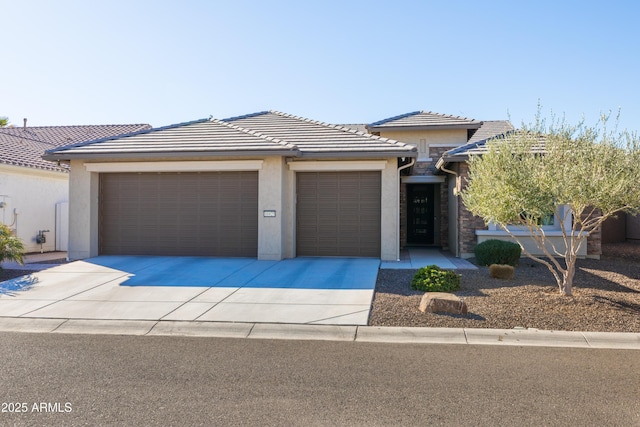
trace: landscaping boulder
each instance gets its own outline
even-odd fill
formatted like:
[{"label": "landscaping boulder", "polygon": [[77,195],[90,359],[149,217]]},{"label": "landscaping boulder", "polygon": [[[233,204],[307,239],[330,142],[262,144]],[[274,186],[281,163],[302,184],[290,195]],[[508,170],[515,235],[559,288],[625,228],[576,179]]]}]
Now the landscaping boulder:
[{"label": "landscaping boulder", "polygon": [[424,294],[419,306],[420,312],[442,313],[461,314],[466,315],[468,311],[466,303],[460,298],[454,294],[439,292],[428,292]]}]

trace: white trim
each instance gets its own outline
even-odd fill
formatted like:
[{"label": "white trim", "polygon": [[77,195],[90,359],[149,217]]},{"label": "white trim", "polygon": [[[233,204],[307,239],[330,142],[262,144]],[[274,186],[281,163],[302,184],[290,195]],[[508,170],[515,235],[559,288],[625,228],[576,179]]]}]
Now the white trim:
[{"label": "white trim", "polygon": [[[505,231],[501,230],[476,230],[475,234],[479,236],[504,236],[508,237],[511,235]],[[522,230],[511,230],[510,228],[510,233],[515,236],[522,237],[530,237],[531,235],[528,231]],[[546,231],[545,229],[544,235],[548,237],[563,236],[562,231],[558,230],[554,230]]]},{"label": "white trim", "polygon": [[292,171],[308,171],[312,172],[331,171],[381,171],[385,169],[388,161],[384,160],[378,161],[296,161],[288,163],[289,169]]},{"label": "white trim", "polygon": [[84,163],[86,170],[90,172],[165,172],[210,171],[252,171],[262,169],[263,160],[230,160],[228,161],[181,161],[141,162],[119,162],[97,163]]}]

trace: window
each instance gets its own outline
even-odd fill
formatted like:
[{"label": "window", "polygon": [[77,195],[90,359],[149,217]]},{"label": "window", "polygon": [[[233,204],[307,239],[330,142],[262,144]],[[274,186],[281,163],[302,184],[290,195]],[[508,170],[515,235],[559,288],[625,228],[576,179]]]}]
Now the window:
[{"label": "window", "polygon": [[[548,231],[561,231],[561,222],[563,222],[566,230],[571,230],[572,222],[573,217],[569,208],[567,205],[561,205],[557,207],[556,215],[550,213],[536,220],[543,230]],[[526,226],[515,224],[508,226],[509,230],[513,231],[526,230]],[[501,229],[494,223],[489,223],[487,230],[496,231]],[[520,216],[523,217],[527,214],[523,212]]]},{"label": "window", "polygon": [[[534,222],[539,226],[541,226],[544,228],[555,225],[555,217],[553,212],[551,212],[539,218],[528,218]],[[527,220],[527,214],[528,213],[524,212],[520,214],[520,216],[522,220]]]}]

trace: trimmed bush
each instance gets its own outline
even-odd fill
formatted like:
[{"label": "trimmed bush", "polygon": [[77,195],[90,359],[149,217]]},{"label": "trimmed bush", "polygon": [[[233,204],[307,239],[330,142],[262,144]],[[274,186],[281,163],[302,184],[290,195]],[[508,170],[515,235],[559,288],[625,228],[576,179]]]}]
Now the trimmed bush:
[{"label": "trimmed bush", "polygon": [[[0,224],[0,263],[6,261],[15,261],[22,265],[23,263],[24,246],[21,240],[12,235],[10,228],[6,225]],[[2,269],[1,264],[0,266],[0,272]]]},{"label": "trimmed bush", "polygon": [[452,292],[460,289],[461,275],[449,270],[444,270],[435,265],[429,265],[418,270],[412,279],[411,286],[412,289],[426,292]]},{"label": "trimmed bush", "polygon": [[493,264],[505,264],[515,266],[518,264],[521,254],[521,249],[519,245],[515,243],[501,240],[492,239],[483,242],[475,246],[474,251],[477,264],[483,266],[487,266]]},{"label": "trimmed bush", "polygon": [[515,271],[514,267],[510,265],[500,264],[491,264],[489,267],[490,277],[499,279],[504,280],[510,280],[514,278]]}]

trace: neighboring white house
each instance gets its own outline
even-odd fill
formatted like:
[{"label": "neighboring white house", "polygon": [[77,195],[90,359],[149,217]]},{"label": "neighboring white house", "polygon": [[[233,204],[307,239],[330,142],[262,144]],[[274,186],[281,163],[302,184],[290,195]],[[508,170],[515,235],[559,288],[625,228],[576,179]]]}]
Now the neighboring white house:
[{"label": "neighboring white house", "polygon": [[[0,127],[0,222],[10,227],[23,242],[27,253],[44,251],[67,250],[68,234],[69,166],[43,160],[41,156],[47,150],[66,145],[147,129],[150,125],[136,124],[131,125],[63,126],[31,127]],[[44,236],[43,242],[39,236]]]}]

